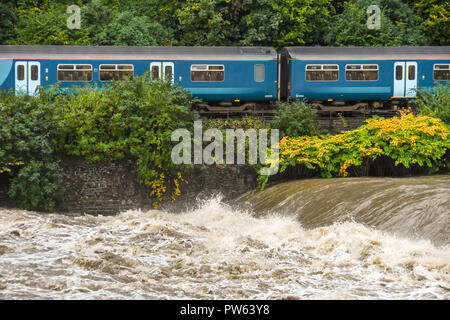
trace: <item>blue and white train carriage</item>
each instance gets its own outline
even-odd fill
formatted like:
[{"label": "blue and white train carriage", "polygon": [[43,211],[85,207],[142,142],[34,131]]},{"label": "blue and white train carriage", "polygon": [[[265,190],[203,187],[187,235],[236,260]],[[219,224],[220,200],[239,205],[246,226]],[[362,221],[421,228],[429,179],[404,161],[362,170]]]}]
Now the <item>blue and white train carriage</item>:
[{"label": "blue and white train carriage", "polygon": [[450,79],[450,46],[440,47],[291,47],[283,48],[281,52],[282,70],[281,91],[282,97],[293,100],[300,99],[307,99],[320,109],[325,109],[352,110],[368,106],[378,108],[385,106],[397,105],[409,98],[416,97],[418,88],[429,89],[434,86],[436,82],[446,84]]},{"label": "blue and white train carriage", "polygon": [[278,56],[275,49],[267,47],[146,47],[40,46],[0,46],[0,89],[10,89],[35,94],[37,87],[50,85],[60,81],[62,87],[95,83],[99,86],[106,82],[134,76],[149,71],[153,78],[161,78],[177,83],[191,92],[193,96],[206,101],[219,101],[227,105],[251,101],[274,101],[277,97]]},{"label": "blue and white train carriage", "polygon": [[389,108],[417,95],[416,88],[429,89],[437,83],[447,84],[450,80],[450,47],[289,47],[281,49],[280,56],[272,47],[100,47],[78,46],[0,46],[0,89],[12,89],[34,95],[38,86],[46,86],[58,82],[64,87],[94,83],[100,86],[106,82],[136,75],[149,71],[152,77],[176,83],[189,90],[193,96],[207,102],[199,106],[210,110],[241,111],[267,105],[272,106],[273,102],[303,99],[309,100],[316,108],[334,111],[348,111],[363,108]]}]

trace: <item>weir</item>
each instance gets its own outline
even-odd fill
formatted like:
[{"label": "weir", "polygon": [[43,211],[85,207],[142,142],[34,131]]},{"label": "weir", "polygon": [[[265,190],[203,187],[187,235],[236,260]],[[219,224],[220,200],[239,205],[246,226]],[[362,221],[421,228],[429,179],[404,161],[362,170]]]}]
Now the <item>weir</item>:
[{"label": "weir", "polygon": [[297,180],[274,185],[261,192],[251,195],[247,195],[240,198],[241,202],[247,201],[257,216],[264,216],[268,214],[278,213],[284,216],[293,216],[306,228],[311,229],[330,225],[341,222],[352,221],[400,236],[421,239],[427,239],[438,245],[450,244],[450,175],[432,176],[393,178],[346,178]]}]

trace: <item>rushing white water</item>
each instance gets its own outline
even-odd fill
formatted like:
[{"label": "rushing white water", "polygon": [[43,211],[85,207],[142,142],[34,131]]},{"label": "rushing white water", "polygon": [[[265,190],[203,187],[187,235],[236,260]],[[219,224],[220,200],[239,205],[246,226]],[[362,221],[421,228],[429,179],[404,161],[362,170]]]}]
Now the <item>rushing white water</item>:
[{"label": "rushing white water", "polygon": [[0,209],[0,299],[290,299],[450,299],[450,249],[448,245],[438,246],[427,240],[413,240],[397,237],[355,222],[344,222],[305,230],[295,217],[267,215],[257,218],[246,212],[235,210],[215,198],[207,201],[193,211],[176,214],[157,211],[128,211],[116,216],[73,216],[54,214],[47,215],[19,210]]}]

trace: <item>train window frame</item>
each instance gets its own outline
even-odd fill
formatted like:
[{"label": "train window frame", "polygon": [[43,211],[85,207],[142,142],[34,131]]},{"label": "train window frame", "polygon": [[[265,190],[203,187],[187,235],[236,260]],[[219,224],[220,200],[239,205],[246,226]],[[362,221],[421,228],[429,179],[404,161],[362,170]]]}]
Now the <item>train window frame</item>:
[{"label": "train window frame", "polygon": [[[160,80],[161,76],[161,70],[160,65],[156,64],[154,64],[150,66],[150,72],[152,81],[153,80]],[[152,69],[157,68],[157,74],[155,78],[154,70]]]},{"label": "train window frame", "polygon": [[30,81],[39,81],[39,68],[36,64],[32,64],[30,68]]},{"label": "train window frame", "polygon": [[[98,73],[99,81],[102,82],[120,81],[122,79],[117,80],[113,79],[107,80],[102,80],[101,77],[101,73],[104,72],[128,72],[131,70],[133,74],[132,75],[131,80],[134,79],[135,74],[134,71],[134,64],[100,64],[98,69]],[[118,67],[122,67],[124,66],[131,66],[131,69],[121,69]],[[103,69],[101,68],[105,66],[112,66],[115,68],[108,68],[101,70]]]},{"label": "train window frame", "polygon": [[[410,64],[408,67],[408,79],[406,80],[412,81],[416,80],[416,66],[414,64]],[[411,76],[412,74],[412,78]]]},{"label": "train window frame", "polygon": [[[17,80],[20,81],[25,81],[25,66],[22,64],[17,64],[16,72],[17,76]],[[19,69],[23,70],[20,73]],[[21,74],[21,78],[20,76]]]},{"label": "train window frame", "polygon": [[[263,64],[255,64],[254,67],[254,81],[258,83],[261,83],[265,82],[265,65]],[[256,70],[258,69],[259,71]]]},{"label": "train window frame", "polygon": [[[438,63],[433,65],[433,80],[436,81],[450,81],[450,64],[444,63]],[[436,71],[448,71],[449,77],[446,79],[436,79]],[[438,66],[445,66],[448,68],[435,68]]]},{"label": "train window frame", "polygon": [[[193,82],[199,82],[206,83],[204,82],[211,83],[209,82],[220,83],[225,82],[226,77],[226,72],[224,64],[191,64],[190,69],[190,81]],[[205,71],[210,72],[208,71],[217,72],[223,72],[223,80],[216,81],[214,80],[193,80],[192,77],[192,72],[194,71]],[[203,70],[193,70],[193,68],[197,68],[198,67],[205,67],[205,69]],[[222,67],[222,70],[209,69],[211,68],[209,67]]]},{"label": "train window frame", "polygon": [[[395,82],[396,81],[401,81],[405,80],[403,78],[403,72],[404,66],[402,65],[396,65],[394,71]],[[398,71],[398,70],[400,70],[400,75]]]},{"label": "train window frame", "polygon": [[[172,64],[165,64],[165,66],[163,62],[163,66],[164,70],[163,69],[164,75],[164,81],[173,82],[174,76],[174,65]],[[168,79],[167,74],[167,68],[170,68],[170,76]]]},{"label": "train window frame", "polygon": [[[352,82],[374,82],[379,81],[379,65],[377,64],[346,64],[345,67],[345,81]],[[352,80],[347,78],[347,72],[350,71],[357,72],[372,71],[376,71],[377,73],[377,78],[374,80],[359,80],[361,79],[356,80]],[[360,68],[358,69],[353,69],[349,70],[348,67],[357,67],[360,66]],[[375,65],[376,69],[364,69],[364,67],[374,67]]]},{"label": "train window frame", "polygon": [[[340,77],[340,69],[338,64],[309,64],[305,65],[305,81],[310,82],[338,82]],[[327,70],[323,68],[326,66],[327,67],[338,67],[335,69],[330,69],[327,71],[337,71],[337,79],[335,80],[308,80],[307,77],[307,72],[309,71],[311,72],[316,71],[325,71]],[[320,69],[312,69],[308,70],[308,67],[320,67]]]},{"label": "train window frame", "polygon": [[[62,64],[58,64],[57,67],[57,81],[60,82],[89,82],[93,81],[93,69],[92,64],[75,64],[66,63]],[[90,71],[91,73],[91,80],[60,80],[59,76],[59,72],[62,71],[77,71],[75,70],[84,71]],[[91,68],[89,69],[77,69],[77,66],[88,66]],[[70,69],[68,68],[59,68],[62,66],[70,66],[74,67]]]}]

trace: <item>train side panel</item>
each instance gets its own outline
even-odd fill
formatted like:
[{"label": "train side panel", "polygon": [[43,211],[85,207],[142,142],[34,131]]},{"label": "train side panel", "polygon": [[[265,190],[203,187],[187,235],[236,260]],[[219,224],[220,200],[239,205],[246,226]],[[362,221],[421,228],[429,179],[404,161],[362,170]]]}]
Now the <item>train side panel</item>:
[{"label": "train side panel", "polygon": [[[142,75],[146,71],[150,71],[152,64],[160,65],[162,70],[165,64],[173,66],[173,82],[178,84],[190,91],[194,97],[207,101],[231,101],[235,100],[248,101],[271,101],[277,99],[277,60],[256,60],[252,61],[246,60],[239,61],[197,60],[169,60],[165,61],[143,60],[91,60],[87,59],[79,60],[42,60],[1,60],[0,71],[0,80],[4,79],[1,86],[6,89],[11,88],[16,89],[15,70],[14,66],[16,62],[34,62],[39,64],[40,86],[47,86],[59,82],[62,88],[69,88],[75,86],[82,86],[88,83],[101,86],[106,83],[100,80],[99,74],[101,65],[133,65],[135,75]],[[92,65],[92,81],[58,81],[58,65]],[[224,66],[224,79],[220,81],[191,81],[191,69],[192,65],[203,66]],[[257,77],[255,73],[256,68],[260,70]]]},{"label": "train side panel", "polygon": [[[437,64],[450,64],[450,60],[341,60],[290,60],[290,99],[301,99],[314,100],[357,101],[388,100],[396,96],[394,88],[395,66],[395,62],[417,63],[417,71],[416,78],[417,88],[429,90],[438,83],[445,84],[449,81],[438,81],[434,79],[434,66]],[[378,76],[377,80],[363,81],[350,81],[346,79],[346,65],[356,66],[361,65],[361,66],[368,65],[378,66]],[[308,81],[306,75],[308,66],[338,66],[338,80],[314,81]],[[407,78],[407,71],[403,70],[403,79]],[[414,89],[414,96],[417,94]]]},{"label": "train side panel", "polygon": [[[389,61],[359,61],[361,60],[346,61],[336,60],[332,61],[328,60],[326,61],[320,60],[306,61],[292,60],[290,64],[291,84],[291,90],[290,99],[326,100],[331,99],[338,101],[353,100],[381,100],[390,99],[392,95],[392,80],[393,74],[392,70],[393,64]],[[378,80],[374,81],[346,81],[345,76],[345,67],[347,64],[356,65],[378,65],[379,70],[378,75]],[[333,81],[306,81],[306,66],[317,66],[319,65],[338,65],[338,79]]]},{"label": "train side panel", "polygon": [[14,70],[13,66],[14,64],[14,60],[12,59],[0,59],[0,89],[6,89],[4,90],[13,89],[14,87]]},{"label": "train side panel", "polygon": [[[180,85],[189,90],[197,98],[207,101],[231,101],[235,100],[248,101],[267,101],[276,100],[277,96],[277,72],[278,64],[276,60],[270,60],[266,61],[185,61],[179,63],[180,67],[179,69],[181,80],[178,78]],[[225,69],[225,73],[224,80],[220,82],[211,82],[193,81],[191,74],[191,66],[200,64],[209,65],[223,65]],[[255,79],[255,68],[262,68],[264,75],[258,79]]]},{"label": "train side panel", "polygon": [[[450,65],[450,60],[418,60],[418,88],[430,91],[434,87],[435,87],[437,82],[443,85],[448,85],[450,81],[446,80],[436,80],[434,77],[434,70],[435,66],[440,64],[445,65]],[[450,73],[450,68],[448,72]]]}]

